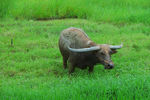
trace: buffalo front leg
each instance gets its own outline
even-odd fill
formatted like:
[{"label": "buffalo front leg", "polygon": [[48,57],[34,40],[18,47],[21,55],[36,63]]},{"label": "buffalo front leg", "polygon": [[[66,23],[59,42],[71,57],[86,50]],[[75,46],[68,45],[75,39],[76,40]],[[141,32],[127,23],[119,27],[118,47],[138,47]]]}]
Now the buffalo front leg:
[{"label": "buffalo front leg", "polygon": [[93,72],[94,66],[90,66],[88,72],[89,70],[89,73]]},{"label": "buffalo front leg", "polygon": [[75,70],[75,63],[74,62],[76,59],[75,60],[73,56],[69,56],[69,60],[68,58],[69,64],[69,74],[73,73]]},{"label": "buffalo front leg", "polygon": [[75,66],[73,64],[69,63],[69,74],[73,73],[75,70]]}]

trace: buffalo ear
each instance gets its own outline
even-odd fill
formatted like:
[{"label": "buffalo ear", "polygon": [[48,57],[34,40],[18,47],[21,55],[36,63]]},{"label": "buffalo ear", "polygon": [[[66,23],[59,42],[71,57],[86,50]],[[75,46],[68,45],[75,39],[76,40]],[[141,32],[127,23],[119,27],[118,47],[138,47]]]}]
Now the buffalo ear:
[{"label": "buffalo ear", "polygon": [[114,54],[117,53],[117,50],[115,49],[110,49],[113,51],[110,53]]}]

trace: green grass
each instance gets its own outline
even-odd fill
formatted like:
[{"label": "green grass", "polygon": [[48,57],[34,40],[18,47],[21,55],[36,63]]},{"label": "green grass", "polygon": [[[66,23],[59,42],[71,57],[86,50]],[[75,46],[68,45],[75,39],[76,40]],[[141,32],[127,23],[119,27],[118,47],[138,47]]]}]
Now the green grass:
[{"label": "green grass", "polygon": [[46,19],[48,18],[53,19],[72,18],[76,18],[87,19],[99,22],[104,22],[123,23],[127,23],[125,22],[132,23],[143,23],[150,24],[150,0],[102,0],[2,0],[0,4],[0,17],[3,18],[9,18],[9,17],[17,19],[35,19],[33,20],[40,19]]},{"label": "green grass", "polygon": [[[94,100],[99,99],[97,100],[107,99],[111,100],[115,99],[122,100],[130,100],[139,99],[143,100],[145,99],[150,100],[150,26],[145,24],[139,23],[130,23],[121,24],[101,23],[97,23],[90,21],[78,19],[67,19],[63,20],[39,21],[13,20],[1,21],[0,26],[0,100]],[[76,69],[72,76],[68,76],[68,69],[66,70],[63,69],[62,58],[58,48],[58,41],[60,33],[62,30],[71,26],[81,28],[86,32],[91,39],[97,43],[117,44],[124,43],[124,47],[118,51],[118,53],[112,56],[112,60],[113,60],[115,64],[115,68],[111,70],[105,70],[103,66],[99,65],[95,66],[94,72],[89,75],[88,70],[84,70]],[[13,45],[11,45],[11,38],[13,41]]]}]

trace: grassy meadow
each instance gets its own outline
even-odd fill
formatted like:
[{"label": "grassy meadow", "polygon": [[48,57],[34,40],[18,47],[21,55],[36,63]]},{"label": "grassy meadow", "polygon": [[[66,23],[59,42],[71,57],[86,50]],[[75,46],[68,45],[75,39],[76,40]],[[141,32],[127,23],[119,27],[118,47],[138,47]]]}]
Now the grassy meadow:
[{"label": "grassy meadow", "polygon": [[[150,98],[150,25],[150,0],[111,0],[106,1],[102,0],[61,0],[45,0],[41,2],[41,0],[5,0],[0,3],[0,100],[149,100]],[[123,49],[118,50],[118,53],[113,55],[112,59],[115,64],[115,68],[111,70],[105,70],[103,65],[96,65],[93,73],[89,74],[87,70],[76,69],[73,75],[68,75],[68,69],[63,70],[62,57],[58,48],[58,39],[62,30],[69,27],[75,27],[83,29],[94,42],[101,44],[110,44],[117,45],[122,42],[124,45]]]},{"label": "grassy meadow", "polygon": [[89,20],[101,22],[101,21],[105,22],[122,23],[126,22],[131,23],[141,23],[150,24],[150,0],[102,0],[2,0],[4,1],[0,1],[0,17],[4,18],[25,19],[32,19],[36,20],[45,19],[54,19],[73,18],[87,19]]},{"label": "grassy meadow", "polygon": [[[0,81],[1,79],[0,88],[1,89],[0,96],[0,100],[48,100],[53,99],[68,100],[87,99],[91,100],[100,99],[129,99],[143,99],[150,98],[150,61],[149,63],[150,55],[150,43],[149,26],[142,24],[134,24],[119,26],[121,25],[116,25],[105,23],[98,24],[90,21],[77,19],[67,19],[63,20],[41,21],[11,21],[5,22],[5,21],[0,24],[0,47]],[[76,69],[75,73],[71,76],[68,75],[68,70],[63,70],[62,59],[58,47],[58,40],[60,31],[71,26],[76,27],[84,29],[91,39],[97,43],[119,44],[122,42],[124,43],[124,47],[118,51],[118,53],[112,56],[112,58],[115,64],[115,68],[111,70],[104,70],[104,68],[101,64],[96,66],[93,73],[89,75],[88,70],[84,70]],[[11,40],[14,42],[11,45]]]}]

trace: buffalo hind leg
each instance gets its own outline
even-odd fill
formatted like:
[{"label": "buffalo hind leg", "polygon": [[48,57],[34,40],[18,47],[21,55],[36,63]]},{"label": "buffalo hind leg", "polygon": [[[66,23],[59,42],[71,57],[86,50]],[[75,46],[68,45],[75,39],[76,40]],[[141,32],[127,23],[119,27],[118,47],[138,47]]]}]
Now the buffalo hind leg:
[{"label": "buffalo hind leg", "polygon": [[67,63],[68,57],[63,57],[63,66],[65,70],[67,67]]},{"label": "buffalo hind leg", "polygon": [[88,72],[89,70],[89,73],[93,72],[94,66],[90,66]]}]

